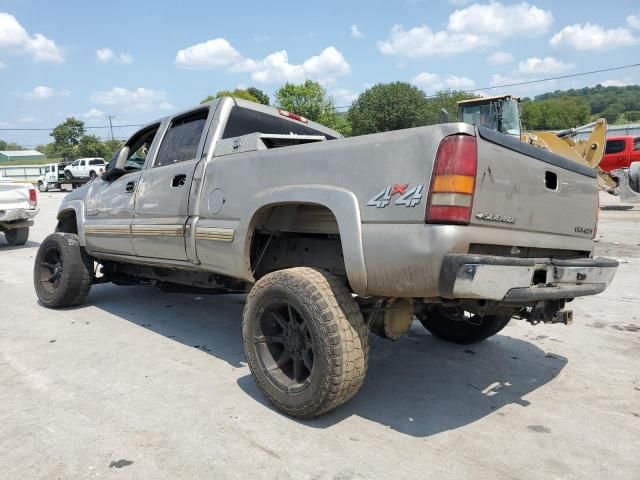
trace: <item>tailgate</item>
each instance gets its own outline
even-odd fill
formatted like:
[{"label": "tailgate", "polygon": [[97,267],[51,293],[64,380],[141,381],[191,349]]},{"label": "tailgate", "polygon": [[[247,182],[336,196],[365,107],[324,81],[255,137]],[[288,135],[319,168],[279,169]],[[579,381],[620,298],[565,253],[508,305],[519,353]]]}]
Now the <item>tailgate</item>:
[{"label": "tailgate", "polygon": [[545,150],[520,142],[518,139],[478,126],[478,168],[471,223],[500,228],[592,238],[596,226],[598,205],[598,194],[595,170]]},{"label": "tailgate", "polygon": [[7,210],[20,208],[27,209],[31,208],[29,201],[29,185],[17,183],[0,181],[0,210]]}]

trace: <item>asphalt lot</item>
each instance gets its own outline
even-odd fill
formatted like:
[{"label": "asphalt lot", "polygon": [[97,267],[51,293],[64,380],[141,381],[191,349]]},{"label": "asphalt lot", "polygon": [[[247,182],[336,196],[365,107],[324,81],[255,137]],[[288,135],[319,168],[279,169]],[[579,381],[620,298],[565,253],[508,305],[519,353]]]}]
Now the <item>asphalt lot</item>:
[{"label": "asphalt lot", "polygon": [[515,320],[499,335],[478,345],[463,348],[437,341],[416,323],[408,336],[395,343],[374,337],[366,385],[350,403],[314,421],[298,422],[273,410],[257,389],[244,361],[240,322],[244,297],[168,294],[145,287],[95,286],[83,307],[54,311],[39,307],[32,285],[32,262],[39,244],[54,229],[56,208],[65,194],[54,192],[39,194],[41,210],[26,246],[12,248],[0,237],[0,478],[261,478],[302,479],[397,478],[640,479],[640,205],[630,209],[603,195],[597,253],[622,261],[615,283],[600,296],[574,301],[575,325],[531,325]]}]

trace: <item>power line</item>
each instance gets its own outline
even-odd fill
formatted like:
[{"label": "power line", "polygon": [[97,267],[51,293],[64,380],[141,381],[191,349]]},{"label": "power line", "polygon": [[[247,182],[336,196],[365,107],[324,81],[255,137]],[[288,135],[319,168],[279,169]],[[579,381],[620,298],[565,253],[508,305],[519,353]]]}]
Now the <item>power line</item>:
[{"label": "power line", "polygon": [[[506,84],[461,91],[464,93],[471,93],[488,90],[531,84],[540,83],[555,80],[584,76],[598,73],[602,73],[630,68],[639,67],[640,63],[626,65],[613,67],[609,68],[577,73],[545,78],[541,79],[510,83]],[[350,106],[339,106],[333,108],[338,109],[350,108]],[[433,95],[427,95],[426,98],[434,98],[438,96],[437,94]]]}]

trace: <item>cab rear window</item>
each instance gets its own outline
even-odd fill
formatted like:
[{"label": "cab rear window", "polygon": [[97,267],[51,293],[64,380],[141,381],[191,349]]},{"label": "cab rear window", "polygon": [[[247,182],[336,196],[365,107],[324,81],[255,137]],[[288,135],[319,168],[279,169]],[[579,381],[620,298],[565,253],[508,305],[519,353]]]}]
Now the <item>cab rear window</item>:
[{"label": "cab rear window", "polygon": [[337,138],[303,124],[258,111],[236,106],[231,110],[222,139],[233,138],[253,133],[283,134],[310,135],[323,135],[329,140]]}]

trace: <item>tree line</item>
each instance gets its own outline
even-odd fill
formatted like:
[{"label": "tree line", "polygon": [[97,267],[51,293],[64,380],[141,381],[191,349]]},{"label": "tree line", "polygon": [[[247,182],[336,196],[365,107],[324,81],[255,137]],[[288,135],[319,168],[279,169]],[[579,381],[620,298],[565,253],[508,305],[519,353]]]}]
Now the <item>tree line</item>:
[{"label": "tree line", "polygon": [[[303,116],[335,130],[346,136],[354,136],[441,123],[443,119],[443,109],[449,113],[449,121],[458,121],[458,101],[477,97],[463,91],[450,90],[440,91],[431,97],[415,86],[405,82],[380,83],[369,88],[360,94],[344,112],[338,111],[334,100],[320,83],[310,80],[298,84],[286,83],[274,93],[274,106]],[[608,87],[597,85],[597,87],[550,92],[533,98],[522,98],[522,122],[525,130],[562,129],[582,125],[603,116],[610,124],[640,121],[640,86]],[[35,148],[49,157],[62,157],[69,160],[81,157],[102,157],[109,160],[122,143],[118,140],[102,140],[94,135],[87,134],[83,122],[71,116],[52,130],[51,135],[53,142]],[[271,98],[255,86],[244,89],[222,90],[203,99],[201,104],[226,95],[270,106]],[[23,149],[20,145],[0,140],[0,150],[14,150]]]}]

